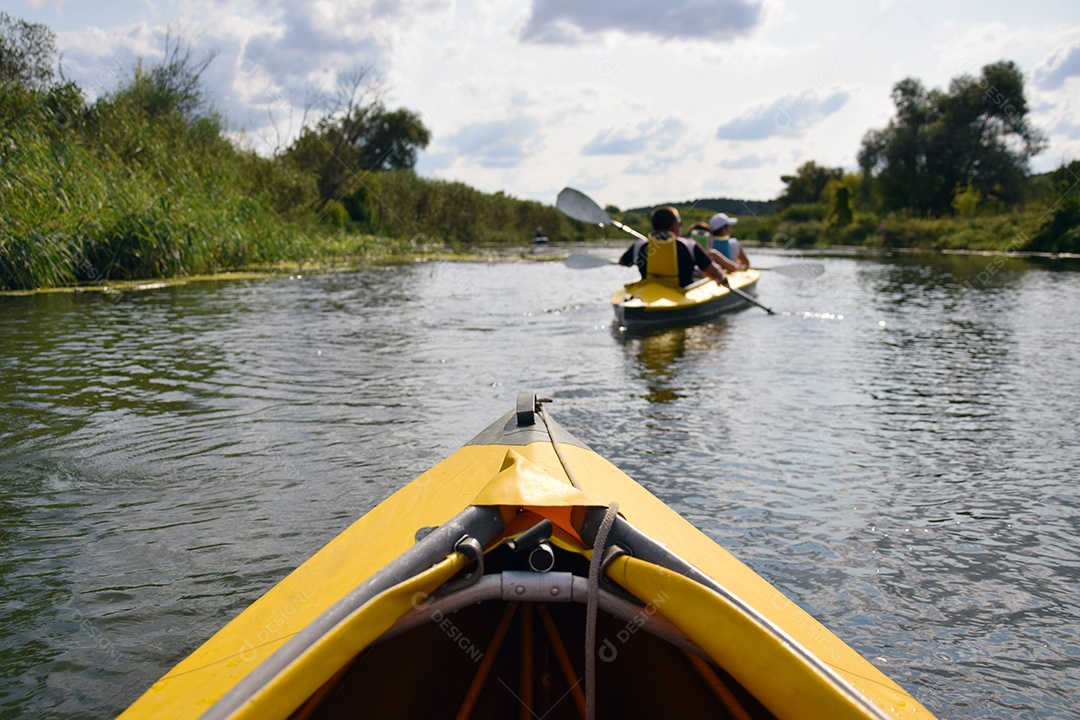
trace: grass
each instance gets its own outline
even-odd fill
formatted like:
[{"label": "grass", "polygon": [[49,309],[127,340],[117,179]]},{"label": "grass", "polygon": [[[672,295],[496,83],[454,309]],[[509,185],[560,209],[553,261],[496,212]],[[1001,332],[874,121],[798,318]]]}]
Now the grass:
[{"label": "grass", "polygon": [[[577,240],[596,235],[596,228],[569,220],[552,207],[503,195],[482,193],[461,183],[419,179],[410,171],[359,173],[350,193],[329,203],[320,199],[314,173],[277,158],[261,158],[230,143],[213,117],[189,118],[148,103],[138,82],[87,106],[70,84],[40,91],[0,84],[0,291],[116,283],[149,278],[182,278],[244,270],[288,267],[334,269],[442,252],[467,253],[480,245],[525,245],[539,225],[552,240]],[[848,226],[836,227],[824,205],[797,206],[770,217],[741,216],[736,236],[773,247],[825,247],[834,245],[897,248],[1080,252],[1080,203],[1066,193],[1052,213],[1041,208],[975,217],[923,218],[856,212]],[[623,213],[620,220],[646,233],[649,219],[640,213]],[[712,212],[692,207],[684,212],[685,227],[708,218]]]},{"label": "grass", "polygon": [[556,238],[583,238],[588,230],[541,203],[482,193],[461,183],[423,180],[410,171],[359,173],[352,193],[326,205],[319,197],[314,173],[277,158],[263,158],[230,144],[213,118],[192,118],[162,110],[141,95],[146,89],[137,82],[88,106],[70,84],[42,91],[0,84],[0,290],[44,288],[156,278],[176,278],[285,265],[327,267],[382,261],[445,248],[459,252],[482,243],[522,243],[531,238],[537,225]]},{"label": "grass", "polygon": [[[1043,209],[1036,208],[981,216],[928,218],[908,217],[894,214],[880,217],[871,213],[856,213],[852,223],[844,227],[837,227],[826,220],[789,220],[780,215],[738,224],[738,236],[768,247],[792,248],[862,247],[869,249],[893,249],[900,248],[930,251],[959,250],[1001,252],[1042,252],[1046,228],[1054,216]],[[1080,247],[1060,243],[1053,249],[1058,252],[1078,252]]]}]

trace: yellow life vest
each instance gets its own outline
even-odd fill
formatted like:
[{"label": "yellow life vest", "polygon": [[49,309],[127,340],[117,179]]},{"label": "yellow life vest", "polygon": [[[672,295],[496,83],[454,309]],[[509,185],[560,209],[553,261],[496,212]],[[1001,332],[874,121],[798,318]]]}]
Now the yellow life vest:
[{"label": "yellow life vest", "polygon": [[669,233],[665,233],[665,237],[661,238],[651,236],[646,246],[647,258],[647,277],[656,279],[679,286],[679,272],[677,238]]}]

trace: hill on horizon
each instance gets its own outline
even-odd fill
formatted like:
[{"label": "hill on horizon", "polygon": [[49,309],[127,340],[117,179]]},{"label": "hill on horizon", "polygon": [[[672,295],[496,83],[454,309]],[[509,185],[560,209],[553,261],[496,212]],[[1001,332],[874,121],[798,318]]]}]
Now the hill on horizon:
[{"label": "hill on horizon", "polygon": [[743,215],[763,216],[775,214],[777,210],[776,200],[741,200],[725,198],[714,198],[712,199],[699,199],[691,201],[671,202],[664,202],[651,206],[628,209],[623,212],[630,213],[643,213],[648,214],[652,209],[661,205],[671,205],[683,211],[689,208],[698,208],[716,212],[722,212],[736,217]]}]

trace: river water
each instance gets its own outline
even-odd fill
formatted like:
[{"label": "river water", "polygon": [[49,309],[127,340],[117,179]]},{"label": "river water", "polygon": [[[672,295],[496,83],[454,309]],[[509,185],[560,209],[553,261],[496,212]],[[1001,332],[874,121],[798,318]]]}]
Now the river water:
[{"label": "river water", "polygon": [[[133,292],[0,297],[0,577],[0,714],[4,717],[110,717],[121,710],[182,657],[360,515],[511,408],[519,391],[554,397],[551,414],[804,607],[943,718],[1076,718],[1080,686],[1080,382],[1080,271],[1059,264],[978,256],[816,257],[827,272],[809,281],[763,272],[758,295],[777,315],[750,308],[703,326],[628,338],[612,329],[608,295],[635,272],[615,266],[576,272],[557,262],[428,263],[331,275],[199,283]],[[796,257],[758,252],[760,266],[803,262]],[[592,252],[615,259],[621,248],[593,248]]]}]

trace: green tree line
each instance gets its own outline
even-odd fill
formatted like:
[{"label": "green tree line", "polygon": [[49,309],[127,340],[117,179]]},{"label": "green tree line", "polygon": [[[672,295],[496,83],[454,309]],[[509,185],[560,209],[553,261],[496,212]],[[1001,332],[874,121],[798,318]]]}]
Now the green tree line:
[{"label": "green tree line", "polygon": [[214,56],[194,57],[185,43],[169,37],[161,63],[135,66],[116,88],[87,103],[81,89],[58,73],[56,40],[49,28],[0,13],[0,289],[22,289],[136,278],[182,276],[280,264],[372,259],[446,245],[457,248],[486,243],[525,241],[539,225],[553,238],[582,238],[586,230],[550,207],[497,194],[485,194],[459,183],[419,179],[413,171],[418,151],[427,145],[431,136],[416,113],[404,108],[388,109],[378,97],[358,92],[363,73],[357,73],[344,101],[301,130],[294,142],[268,158],[238,147],[226,137],[226,121],[214,109],[201,78]]},{"label": "green tree line", "polygon": [[957,248],[1080,253],[1080,161],[1067,162],[1051,173],[1031,176],[1028,162],[1046,146],[1045,136],[1030,123],[1022,73],[1013,62],[1001,61],[984,66],[978,76],[964,74],[953,79],[948,90],[927,90],[919,80],[910,77],[895,84],[892,95],[896,115],[885,128],[867,131],[860,146],[857,173],[806,162],[794,174],[781,177],[786,187],[777,200],[777,214],[749,226],[750,236],[777,245],[843,244],[895,247]]},{"label": "green tree line", "polygon": [[[233,144],[201,81],[214,56],[194,57],[184,42],[168,37],[160,63],[135,66],[116,88],[87,103],[81,89],[58,72],[56,40],[49,28],[0,14],[0,288],[19,289],[136,278],[182,276],[287,263],[307,264],[376,259],[445,245],[455,249],[490,243],[522,243],[538,225],[554,240],[584,239],[593,229],[569,220],[548,205],[478,191],[462,183],[420,179],[413,172],[418,154],[431,140],[418,114],[406,108],[389,109],[366,81],[368,67],[345,78],[340,95],[288,145],[267,158]],[[892,95],[897,113],[885,128],[868,131],[862,140],[857,173],[807,162],[783,179],[786,189],[776,200],[763,203],[739,226],[742,236],[781,246],[823,244],[1080,252],[1080,162],[1071,162],[1048,174],[1031,176],[1028,161],[1045,146],[1045,137],[1029,123],[1022,75],[1014,63],[1002,61],[954,79],[947,90],[928,89],[911,77],[896,84]],[[705,220],[712,206],[699,200],[684,212],[688,221]],[[645,229],[647,214],[628,210],[622,220]]]},{"label": "green tree line", "polygon": [[[1080,161],[1067,162],[1051,173],[1031,175],[1028,161],[1045,147],[1045,136],[1030,124],[1022,74],[1014,62],[1002,61],[985,66],[978,76],[962,75],[952,80],[948,90],[927,90],[917,79],[909,78],[896,83],[892,96],[897,113],[885,128],[867,131],[858,152],[858,172],[807,161],[792,174],[781,177],[786,189],[769,204],[727,200],[699,200],[678,204],[686,223],[701,222],[717,210],[740,216],[739,235],[775,246],[842,245],[939,249],[951,248],[1062,253],[1080,253]],[[619,213],[619,220],[644,232],[648,227],[648,207]]]}]

